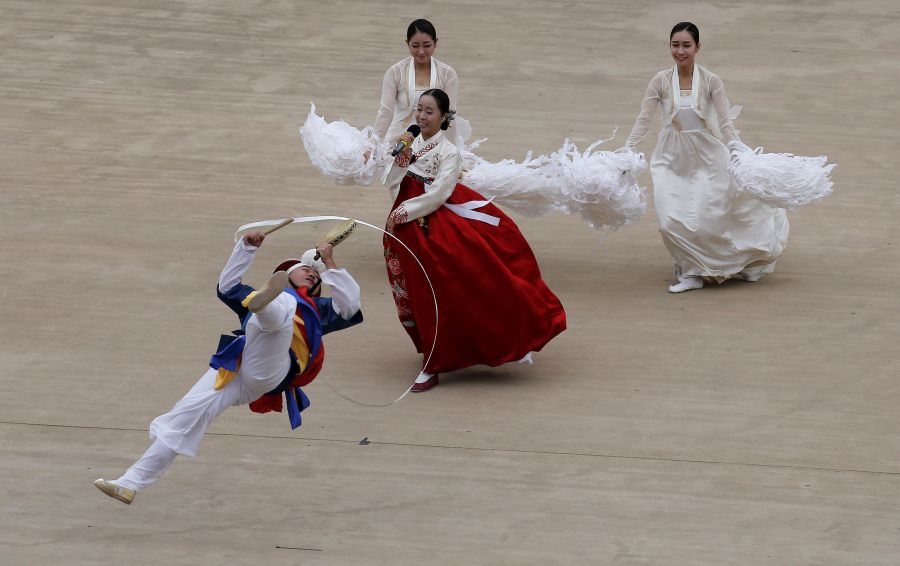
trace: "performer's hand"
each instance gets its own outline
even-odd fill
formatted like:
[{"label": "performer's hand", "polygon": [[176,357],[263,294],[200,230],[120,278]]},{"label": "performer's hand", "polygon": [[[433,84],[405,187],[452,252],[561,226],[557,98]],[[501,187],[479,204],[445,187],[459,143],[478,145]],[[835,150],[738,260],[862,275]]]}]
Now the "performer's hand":
[{"label": "performer's hand", "polygon": [[738,155],[749,152],[753,152],[753,150],[741,141],[732,141],[727,144],[732,159],[736,158]]},{"label": "performer's hand", "polygon": [[363,155],[364,164],[365,162],[366,164],[371,157],[371,150],[366,150]]},{"label": "performer's hand", "polygon": [[328,243],[324,243],[316,246],[316,250],[320,258],[328,269],[333,269],[337,267],[333,258],[333,246]]},{"label": "performer's hand", "polygon": [[408,221],[408,215],[403,204],[402,204],[395,209],[393,211],[389,216],[386,223],[386,231],[387,231],[393,234],[395,228],[397,224],[402,224]]},{"label": "performer's hand", "polygon": [[261,246],[266,236],[263,232],[259,231],[255,231],[249,233],[244,236],[244,241],[246,245],[250,246],[257,247]]},{"label": "performer's hand", "polygon": [[407,145],[403,150],[394,157],[394,163],[400,167],[407,167],[410,163],[412,156],[412,143],[414,139],[413,134],[406,132],[398,138],[397,142],[405,142]]}]

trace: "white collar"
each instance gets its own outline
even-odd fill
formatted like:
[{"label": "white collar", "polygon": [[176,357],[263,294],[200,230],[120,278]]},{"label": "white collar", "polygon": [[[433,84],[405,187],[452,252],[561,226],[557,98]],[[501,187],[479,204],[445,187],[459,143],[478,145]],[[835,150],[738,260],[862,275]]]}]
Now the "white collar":
[{"label": "white collar", "polygon": [[[673,69],[672,84],[672,92],[674,107],[676,111],[681,107],[681,93],[680,82],[678,74],[677,63]],[[690,100],[691,108],[696,108],[698,99],[699,81],[699,75],[700,75],[698,66],[695,62],[692,73],[692,83]]]},{"label": "white collar", "polygon": [[416,150],[433,143],[440,143],[444,138],[445,133],[444,130],[438,130],[438,132],[426,141],[423,138],[421,134],[415,139],[413,145],[413,149]]},{"label": "white collar", "polygon": [[[410,63],[408,69],[408,74],[407,78],[408,82],[408,91],[410,106],[414,109],[417,103],[416,92],[415,59],[411,56],[409,57]],[[429,88],[437,88],[437,67],[436,60],[432,57],[430,60],[430,79]]]}]

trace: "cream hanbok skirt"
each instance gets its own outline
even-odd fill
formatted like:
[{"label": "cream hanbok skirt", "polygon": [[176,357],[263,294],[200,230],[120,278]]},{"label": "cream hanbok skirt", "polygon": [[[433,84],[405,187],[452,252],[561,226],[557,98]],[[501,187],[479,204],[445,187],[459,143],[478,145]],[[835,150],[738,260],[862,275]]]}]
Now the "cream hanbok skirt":
[{"label": "cream hanbok skirt", "polygon": [[784,210],[770,207],[737,189],[727,168],[730,156],[727,147],[707,130],[677,131],[671,124],[662,130],[650,163],[655,206],[662,238],[674,261],[676,275],[699,276],[720,282],[732,277],[754,281],[774,270],[775,263],[785,249],[789,231],[789,224]]}]

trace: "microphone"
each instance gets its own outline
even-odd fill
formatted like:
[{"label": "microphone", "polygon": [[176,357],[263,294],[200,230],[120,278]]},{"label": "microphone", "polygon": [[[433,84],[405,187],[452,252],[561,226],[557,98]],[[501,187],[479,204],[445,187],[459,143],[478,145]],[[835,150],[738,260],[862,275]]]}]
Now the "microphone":
[{"label": "microphone", "polygon": [[[411,143],[402,140],[398,141],[391,154],[392,158],[396,156],[407,148]],[[413,138],[414,138],[420,134],[421,130],[419,126],[415,124],[411,124],[407,130],[407,132],[412,134]]]}]

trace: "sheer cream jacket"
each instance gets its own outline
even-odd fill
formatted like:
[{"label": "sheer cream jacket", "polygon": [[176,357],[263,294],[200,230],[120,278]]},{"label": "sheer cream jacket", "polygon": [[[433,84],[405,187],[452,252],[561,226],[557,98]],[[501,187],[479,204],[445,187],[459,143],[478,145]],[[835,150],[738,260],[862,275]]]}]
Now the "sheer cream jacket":
[{"label": "sheer cream jacket", "polygon": [[[699,94],[696,98],[694,110],[714,136],[724,143],[735,141],[740,143],[739,131],[735,129],[732,122],[740,113],[741,107],[730,107],[726,94],[723,81],[716,75],[698,64],[696,68],[699,75]],[[675,107],[675,102],[672,94],[673,80],[678,81],[674,67],[658,72],[650,82],[641,105],[641,109],[625,146],[631,147],[636,146],[647,134],[656,109],[660,107],[663,128],[671,126],[681,129],[675,117],[679,109]]]},{"label": "sheer cream jacket", "polygon": [[[376,116],[374,127],[375,133],[382,139],[393,142],[403,133],[412,117],[416,103],[415,67],[413,63],[413,58],[409,57],[395,64],[387,70],[384,77],[380,107]],[[431,75],[429,88],[438,88],[446,92],[450,100],[451,109],[457,109],[458,83],[458,75],[452,67],[432,57],[431,62]]]}]

